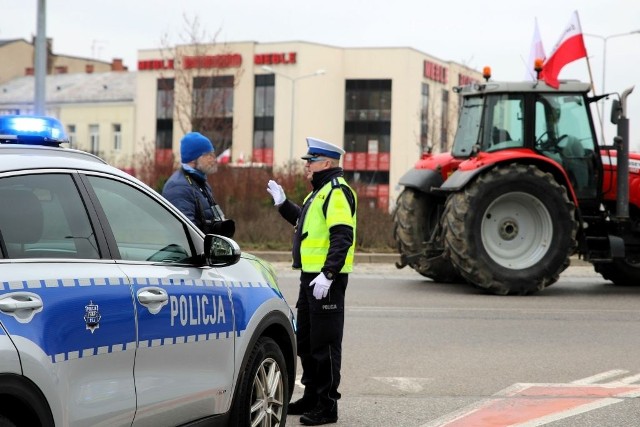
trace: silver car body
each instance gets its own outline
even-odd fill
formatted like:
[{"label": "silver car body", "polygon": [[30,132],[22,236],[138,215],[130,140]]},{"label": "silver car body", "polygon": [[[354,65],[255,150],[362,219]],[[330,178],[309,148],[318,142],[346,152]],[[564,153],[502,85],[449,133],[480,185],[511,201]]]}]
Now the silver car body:
[{"label": "silver car body", "polygon": [[[12,374],[32,383],[42,392],[57,426],[177,425],[229,412],[244,360],[257,336],[271,324],[285,330],[291,341],[286,358],[295,362],[295,342],[293,336],[293,314],[278,288],[273,271],[267,263],[245,253],[236,264],[220,267],[200,266],[171,262],[172,248],[153,259],[157,247],[142,244],[146,237],[155,242],[158,228],[143,226],[166,216],[175,229],[183,250],[193,255],[203,254],[203,235],[182,213],[145,184],[89,154],[69,149],[0,145],[0,206],[0,210],[23,209],[1,198],[26,180],[53,185],[54,181],[73,182],[95,235],[65,235],[70,244],[100,253],[94,257],[82,258],[72,249],[68,258],[43,237],[29,244],[5,243],[7,253],[23,251],[24,256],[0,258],[0,375]],[[108,228],[106,218],[125,221],[154,213],[132,233],[143,237],[134,239]],[[46,226],[56,193],[38,189],[36,194],[44,208],[44,227],[56,230],[57,224]]]}]

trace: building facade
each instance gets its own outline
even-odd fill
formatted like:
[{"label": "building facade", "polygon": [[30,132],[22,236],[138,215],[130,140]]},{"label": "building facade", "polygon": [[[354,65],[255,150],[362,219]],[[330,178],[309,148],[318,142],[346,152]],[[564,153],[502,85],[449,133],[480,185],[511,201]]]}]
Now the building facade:
[{"label": "building facade", "polygon": [[[115,166],[133,173],[138,148],[134,142],[134,132],[136,123],[135,92],[136,73],[116,71],[101,73],[83,73],[47,75],[45,83],[46,115],[57,117],[64,124],[70,140],[70,146],[96,154]],[[0,85],[0,114],[15,114],[22,115],[34,113],[34,76],[22,76]]]},{"label": "building facade", "polygon": [[[257,165],[276,168],[303,166],[300,158],[306,151],[305,137],[311,136],[329,141],[345,148],[343,166],[348,180],[358,188],[361,202],[392,209],[398,190],[396,185],[401,176],[410,169],[425,151],[447,151],[452,142],[457,122],[459,100],[452,87],[482,80],[481,73],[457,63],[442,60],[411,48],[344,48],[304,42],[258,43],[254,41],[222,44],[196,44],[138,51],[137,72],[128,72],[119,60],[109,63],[74,62],[72,57],[66,57],[67,69],[55,61],[46,79],[46,112],[57,117],[66,125],[73,146],[99,155],[112,164],[135,174],[137,169],[179,160],[179,141],[185,133],[193,130],[204,133],[214,141],[218,155],[229,154],[230,165]],[[32,45],[23,40],[0,43],[0,58],[20,57],[19,66],[13,72],[19,74],[0,85],[0,114],[29,114],[33,112],[34,76],[28,71],[33,59]],[[69,72],[72,66],[85,67]]]},{"label": "building facade", "polygon": [[[24,39],[7,39],[5,40],[0,40],[0,58],[2,58],[2,67],[0,67],[0,83],[4,83],[18,77],[29,75],[34,75],[35,53],[35,41],[29,42]],[[115,58],[111,63],[104,61],[88,58],[59,54],[54,53],[52,49],[53,40],[48,38],[47,43],[46,75],[61,74],[71,74],[87,72],[92,72],[99,73],[111,71],[126,71],[127,67],[123,63],[121,59]]]},{"label": "building facade", "polygon": [[170,153],[178,155],[180,138],[186,132],[196,129],[214,140],[218,154],[229,150],[232,163],[250,163],[279,167],[302,163],[298,160],[306,151],[305,137],[314,136],[342,146],[346,152],[343,163],[347,179],[360,187],[361,200],[386,209],[391,207],[397,195],[396,183],[427,149],[446,151],[452,142],[457,121],[459,99],[450,89],[455,86],[481,80],[481,73],[456,63],[441,60],[411,48],[343,48],[304,42],[261,43],[244,42],[240,43],[177,46],[170,49],[139,50],[136,89],[136,141],[155,141],[156,159],[171,159]]}]

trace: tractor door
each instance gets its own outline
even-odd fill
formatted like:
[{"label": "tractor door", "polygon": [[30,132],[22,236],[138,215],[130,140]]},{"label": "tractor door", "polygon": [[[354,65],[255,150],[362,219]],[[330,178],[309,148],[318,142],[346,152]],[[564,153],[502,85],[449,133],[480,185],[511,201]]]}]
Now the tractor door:
[{"label": "tractor door", "polygon": [[595,139],[589,118],[589,112],[587,103],[581,94],[544,93],[536,95],[535,108],[535,147],[541,154],[556,161],[565,169],[573,187],[578,199],[593,199],[597,198],[600,179]]}]

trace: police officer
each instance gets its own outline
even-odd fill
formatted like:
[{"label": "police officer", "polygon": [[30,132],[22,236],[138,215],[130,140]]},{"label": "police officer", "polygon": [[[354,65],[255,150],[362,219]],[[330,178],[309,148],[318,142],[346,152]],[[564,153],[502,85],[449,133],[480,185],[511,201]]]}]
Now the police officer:
[{"label": "police officer", "polygon": [[215,200],[210,186],[207,181],[207,176],[217,171],[217,161],[213,145],[207,137],[198,132],[189,132],[181,139],[180,148],[182,166],[174,172],[164,185],[162,195],[181,211],[201,230],[206,234],[217,234],[229,237],[233,237],[235,230],[235,222],[226,219],[220,207]]},{"label": "police officer", "polygon": [[281,186],[271,179],[267,189],[283,217],[294,226],[293,245],[293,268],[301,269],[299,294],[297,302],[297,348],[303,371],[301,380],[305,387],[303,398],[289,404],[288,414],[301,415],[300,422],[305,425],[319,425],[337,422],[341,360],[344,319],[344,305],[348,276],[353,267],[356,227],[356,195],[343,178],[343,170],[338,165],[344,150],[330,143],[313,138],[307,138],[308,152],[304,157],[306,178],[311,181],[313,191],[305,198],[302,208],[287,199]]}]

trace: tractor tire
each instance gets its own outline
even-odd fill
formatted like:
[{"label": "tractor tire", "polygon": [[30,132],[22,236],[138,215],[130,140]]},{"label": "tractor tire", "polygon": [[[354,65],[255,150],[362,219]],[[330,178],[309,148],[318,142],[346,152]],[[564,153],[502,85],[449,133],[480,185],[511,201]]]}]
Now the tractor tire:
[{"label": "tractor tire", "polygon": [[479,177],[462,191],[451,195],[447,201],[444,216],[446,247],[453,263],[465,279],[488,292],[499,295],[527,295],[541,290],[557,281],[561,272],[569,266],[571,255],[575,252],[577,227],[574,204],[568,199],[566,189],[555,181],[552,175],[543,171],[532,165],[512,164],[492,169]]},{"label": "tractor tire", "polygon": [[444,249],[427,253],[425,249],[425,242],[442,239],[440,223],[441,219],[439,214],[443,207],[434,197],[411,188],[405,188],[398,198],[397,205],[393,215],[394,223],[394,237],[400,254],[408,260],[407,264],[421,275],[440,283],[460,283],[465,281],[455,269],[450,260],[444,257]]},{"label": "tractor tire", "polygon": [[640,286],[640,256],[636,254],[623,259],[616,259],[612,262],[608,263],[594,263],[594,268],[596,272],[602,275],[604,279],[611,281],[615,286]]}]

